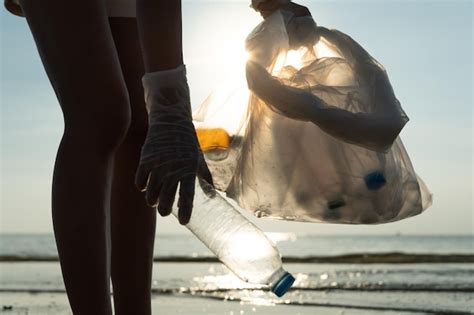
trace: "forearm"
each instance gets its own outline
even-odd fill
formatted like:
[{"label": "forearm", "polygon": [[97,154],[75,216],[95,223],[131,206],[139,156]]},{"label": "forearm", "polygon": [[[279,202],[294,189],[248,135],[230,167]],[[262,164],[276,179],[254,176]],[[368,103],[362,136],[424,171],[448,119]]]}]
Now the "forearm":
[{"label": "forearm", "polygon": [[165,70],[174,69],[183,64],[182,43],[182,28],[181,5],[181,0],[137,0],[137,19],[138,31],[143,54],[146,72],[151,72]]},{"label": "forearm", "polygon": [[318,106],[313,106],[311,121],[326,132],[339,139],[346,142],[363,146],[372,150],[382,152],[388,150],[408,120],[403,120],[393,115],[380,113],[354,113],[337,107],[329,106],[319,106],[322,102],[315,96],[313,104],[318,104]]}]

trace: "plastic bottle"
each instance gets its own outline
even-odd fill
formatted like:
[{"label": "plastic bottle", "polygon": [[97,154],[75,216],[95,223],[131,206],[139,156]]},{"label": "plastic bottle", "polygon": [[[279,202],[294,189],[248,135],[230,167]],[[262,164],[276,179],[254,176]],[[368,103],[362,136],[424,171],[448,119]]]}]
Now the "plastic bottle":
[{"label": "plastic bottle", "polygon": [[[292,275],[283,269],[280,254],[278,250],[259,228],[252,223],[237,210],[218,192],[206,195],[198,184],[196,184],[194,205],[190,222],[185,226],[212,251],[218,258],[225,265],[235,274],[244,281],[255,284],[269,285],[272,292],[279,297],[283,296],[296,280]],[[173,207],[173,214],[177,217],[177,208]]]}]

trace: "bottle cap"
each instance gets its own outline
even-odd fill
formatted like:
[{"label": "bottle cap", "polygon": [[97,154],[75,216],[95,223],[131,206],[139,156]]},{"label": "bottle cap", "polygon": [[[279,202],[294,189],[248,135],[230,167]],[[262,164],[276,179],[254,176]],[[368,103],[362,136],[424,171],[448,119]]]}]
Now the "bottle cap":
[{"label": "bottle cap", "polygon": [[369,190],[377,190],[379,189],[387,183],[386,179],[384,175],[381,171],[375,171],[366,175],[364,178],[366,185]]},{"label": "bottle cap", "polygon": [[285,272],[285,274],[273,285],[271,290],[273,293],[279,297],[282,297],[290,288],[293,284],[295,280],[295,279],[289,272]]}]

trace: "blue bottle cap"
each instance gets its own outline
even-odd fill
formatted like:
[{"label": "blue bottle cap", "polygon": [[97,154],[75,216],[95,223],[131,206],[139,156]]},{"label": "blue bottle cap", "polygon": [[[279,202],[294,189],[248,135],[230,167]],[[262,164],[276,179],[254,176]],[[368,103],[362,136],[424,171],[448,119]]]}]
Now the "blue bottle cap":
[{"label": "blue bottle cap", "polygon": [[386,184],[386,179],[384,175],[381,171],[375,171],[366,175],[364,178],[366,185],[369,190],[377,190],[379,189]]},{"label": "blue bottle cap", "polygon": [[285,274],[272,286],[271,290],[276,296],[281,297],[290,289],[293,284],[295,280],[295,279],[289,272],[285,272]]}]

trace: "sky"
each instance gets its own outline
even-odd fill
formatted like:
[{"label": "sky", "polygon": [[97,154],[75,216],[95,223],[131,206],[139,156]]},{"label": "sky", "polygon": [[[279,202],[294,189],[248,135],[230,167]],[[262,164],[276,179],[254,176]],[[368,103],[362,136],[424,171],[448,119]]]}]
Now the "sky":
[{"label": "sky", "polygon": [[[386,68],[395,92],[410,120],[400,135],[417,173],[427,184],[434,196],[434,204],[421,215],[390,224],[360,226],[288,222],[250,218],[265,231],[335,234],[473,234],[473,80],[473,1],[364,1],[299,1],[309,8],[315,20],[320,25],[337,29],[349,35],[357,41]],[[52,173],[56,152],[63,130],[62,115],[53,91],[44,71],[26,21],[1,9],[1,108],[1,190],[0,231],[6,233],[52,233],[50,204]],[[184,53],[193,108],[198,106],[233,66],[232,60],[242,55],[245,37],[262,19],[249,6],[249,1],[183,1],[183,25]],[[174,217],[160,218],[158,218],[157,233],[187,233],[185,228],[178,225]]]}]

